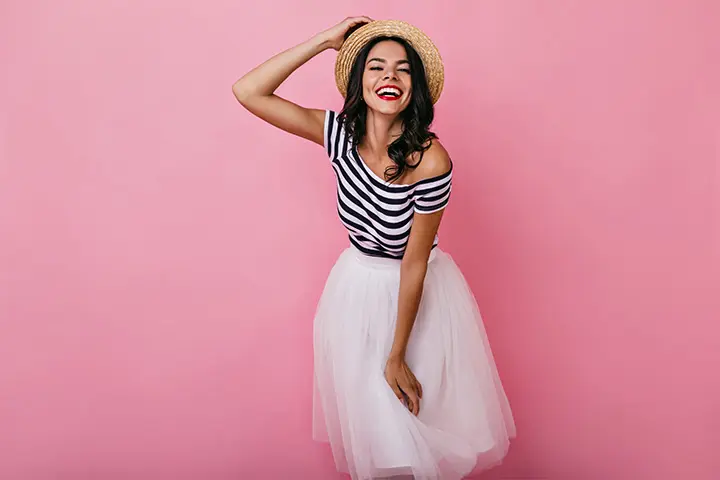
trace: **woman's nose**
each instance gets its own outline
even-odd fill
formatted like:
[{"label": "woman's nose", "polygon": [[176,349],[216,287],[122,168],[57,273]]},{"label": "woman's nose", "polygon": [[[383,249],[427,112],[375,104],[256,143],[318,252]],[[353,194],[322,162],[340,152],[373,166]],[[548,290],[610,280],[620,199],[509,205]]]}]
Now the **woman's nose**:
[{"label": "woman's nose", "polygon": [[398,79],[397,78],[394,71],[387,71],[385,74],[384,78],[386,79],[390,79],[390,78],[394,79]]}]

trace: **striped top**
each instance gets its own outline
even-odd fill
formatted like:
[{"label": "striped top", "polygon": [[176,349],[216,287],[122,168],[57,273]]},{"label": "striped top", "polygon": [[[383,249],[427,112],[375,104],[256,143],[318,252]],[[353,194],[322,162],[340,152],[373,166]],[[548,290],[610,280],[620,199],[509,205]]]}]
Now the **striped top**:
[{"label": "striped top", "polygon": [[[324,127],[324,143],[337,179],[337,204],[340,220],[348,230],[350,242],[364,254],[390,258],[402,258],[407,244],[414,215],[435,212],[445,208],[450,196],[452,184],[452,161],[449,172],[407,185],[390,183],[376,174],[364,163],[350,137],[334,111],[326,110]],[[439,241],[436,234],[432,247],[436,247]]]}]

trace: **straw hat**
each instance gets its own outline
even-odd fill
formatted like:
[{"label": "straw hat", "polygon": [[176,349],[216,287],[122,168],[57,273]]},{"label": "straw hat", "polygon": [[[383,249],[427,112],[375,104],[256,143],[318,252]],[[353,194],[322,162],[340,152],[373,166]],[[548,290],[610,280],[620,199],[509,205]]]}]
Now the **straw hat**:
[{"label": "straw hat", "polygon": [[371,40],[380,36],[395,36],[406,40],[417,52],[422,60],[425,70],[430,93],[433,103],[437,102],[443,90],[444,78],[444,67],[441,57],[437,48],[426,34],[416,27],[406,22],[395,20],[377,20],[366,24],[357,29],[345,40],[340,49],[336,61],[335,70],[336,84],[341,94],[345,97],[347,93],[347,88],[352,66],[360,50]]}]

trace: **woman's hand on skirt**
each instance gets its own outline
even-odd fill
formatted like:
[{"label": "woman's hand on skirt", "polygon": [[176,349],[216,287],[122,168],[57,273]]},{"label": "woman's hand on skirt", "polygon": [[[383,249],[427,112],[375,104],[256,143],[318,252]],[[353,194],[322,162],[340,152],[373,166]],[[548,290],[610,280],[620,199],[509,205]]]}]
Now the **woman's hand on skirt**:
[{"label": "woman's hand on skirt", "polygon": [[399,400],[403,402],[412,413],[417,416],[419,412],[419,402],[422,397],[422,387],[412,372],[403,358],[398,358],[392,357],[388,359],[385,370],[385,378]]}]

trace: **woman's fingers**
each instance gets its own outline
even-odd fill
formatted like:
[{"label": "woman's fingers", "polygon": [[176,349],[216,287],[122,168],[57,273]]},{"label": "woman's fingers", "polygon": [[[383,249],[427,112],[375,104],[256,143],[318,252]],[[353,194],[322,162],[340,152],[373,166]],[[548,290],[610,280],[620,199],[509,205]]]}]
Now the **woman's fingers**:
[{"label": "woman's fingers", "polygon": [[419,412],[419,399],[415,391],[411,390],[406,393],[408,397],[408,403],[409,403],[408,407],[413,414],[417,416]]},{"label": "woman's fingers", "polygon": [[360,24],[369,23],[373,21],[373,20],[368,17],[364,16],[359,16],[355,17],[350,17],[346,19],[347,24],[349,29],[356,25]]},{"label": "woman's fingers", "polygon": [[408,408],[411,410],[413,414],[417,415],[419,411],[419,400],[418,393],[414,385],[407,381],[401,383],[400,388],[405,394],[408,398]]},{"label": "woman's fingers", "polygon": [[385,376],[387,383],[390,385],[396,396],[414,415],[418,415],[420,407],[420,399],[422,396],[422,387],[409,367],[404,361],[400,362],[393,361],[386,364]]},{"label": "woman's fingers", "polygon": [[397,383],[397,382],[392,381],[390,385],[396,396],[399,400],[403,401],[404,398],[402,390],[400,388]]},{"label": "woman's fingers", "polygon": [[412,371],[406,365],[406,372],[409,378],[411,383],[413,384],[415,391],[416,391],[419,398],[422,398],[422,387],[420,383],[417,379]]}]

